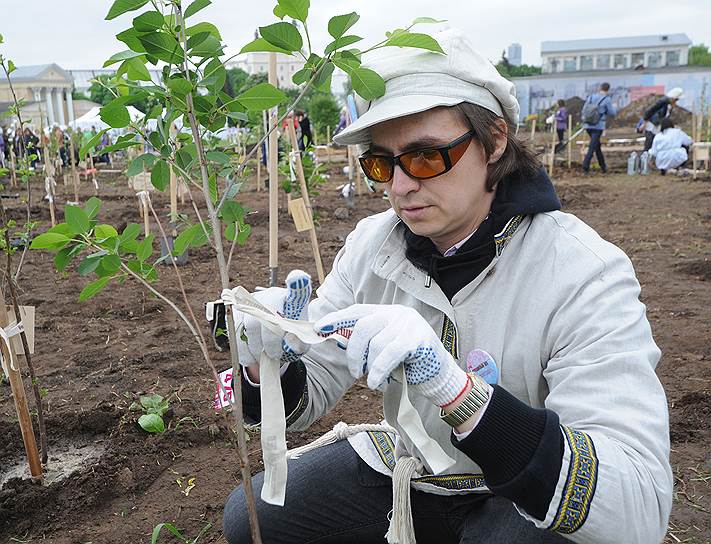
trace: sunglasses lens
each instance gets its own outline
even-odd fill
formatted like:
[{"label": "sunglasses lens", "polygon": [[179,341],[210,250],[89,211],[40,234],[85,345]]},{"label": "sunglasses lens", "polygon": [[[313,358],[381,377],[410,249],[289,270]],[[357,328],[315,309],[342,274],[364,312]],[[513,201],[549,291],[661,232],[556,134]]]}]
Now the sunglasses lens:
[{"label": "sunglasses lens", "polygon": [[393,161],[384,157],[372,156],[367,156],[362,158],[361,159],[361,164],[366,175],[370,179],[377,182],[388,182],[392,177]]},{"label": "sunglasses lens", "polygon": [[436,150],[423,150],[402,155],[400,158],[400,163],[409,175],[416,178],[430,178],[439,175],[446,171],[446,165],[442,154]]}]

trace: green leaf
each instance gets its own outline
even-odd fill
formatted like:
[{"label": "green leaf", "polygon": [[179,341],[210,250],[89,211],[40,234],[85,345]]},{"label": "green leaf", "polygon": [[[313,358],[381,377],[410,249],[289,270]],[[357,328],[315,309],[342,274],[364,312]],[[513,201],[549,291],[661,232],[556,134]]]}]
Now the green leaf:
[{"label": "green leaf", "polygon": [[132,50],[136,52],[140,52],[145,54],[146,51],[144,46],[143,46],[138,38],[139,34],[134,28],[130,28],[116,35],[116,38],[124,43]]},{"label": "green leaf", "polygon": [[110,20],[115,18],[122,14],[139,9],[149,1],[147,0],[115,0],[104,20]]},{"label": "green leaf", "polygon": [[241,224],[239,230],[238,236],[236,242],[237,240],[238,245],[244,245],[251,234],[251,229],[252,229],[251,225],[247,224]]},{"label": "green leaf", "polygon": [[330,92],[331,82],[332,75],[335,68],[335,64],[328,62],[321,70],[318,74],[313,83],[313,86],[318,90],[325,92]]},{"label": "green leaf", "polygon": [[273,13],[278,19],[283,20],[286,15],[286,13],[282,7],[278,4],[274,7],[273,12]]},{"label": "green leaf", "polygon": [[115,54],[106,61],[104,62],[103,67],[106,67],[114,64],[120,62],[133,58],[141,56],[143,53],[130,50],[126,50]]},{"label": "green leaf", "polygon": [[385,91],[385,83],[381,76],[372,70],[361,67],[351,70],[350,75],[353,88],[364,100],[372,100],[384,95]]},{"label": "green leaf", "polygon": [[240,94],[237,99],[248,111],[259,111],[274,107],[286,99],[286,95],[274,86],[268,83],[261,83]]},{"label": "green leaf", "polygon": [[153,245],[154,236],[151,234],[142,241],[139,245],[136,254],[137,259],[141,262],[146,261],[151,255],[153,251],[152,243]]},{"label": "green leaf", "polygon": [[185,10],[183,16],[184,18],[188,18],[204,8],[211,4],[211,0],[196,0],[188,6]]},{"label": "green leaf", "polygon": [[223,47],[219,39],[209,34],[206,39],[202,41],[191,50],[192,55],[205,58],[210,57],[217,57],[223,54]]},{"label": "green leaf", "polygon": [[101,256],[96,257],[88,256],[80,263],[77,269],[80,276],[85,276],[91,273],[96,270],[99,265],[101,261]]},{"label": "green leaf", "polygon": [[170,168],[165,160],[159,159],[154,165],[151,172],[151,182],[154,187],[160,191],[163,191],[170,181]]},{"label": "green leaf", "polygon": [[46,232],[33,238],[29,249],[49,249],[51,250],[58,249],[70,242],[70,238],[63,234],[50,232]]},{"label": "green leaf", "polygon": [[296,19],[302,22],[306,22],[310,5],[310,0],[278,0],[279,13],[282,13],[294,19]]},{"label": "green leaf", "polygon": [[64,211],[65,220],[74,233],[79,234],[85,234],[90,230],[91,226],[89,217],[82,207],[76,206],[66,205]]},{"label": "green leaf", "polygon": [[125,60],[117,72],[118,77],[124,73],[127,74],[129,80],[134,81],[152,81],[150,73],[145,65],[145,58],[143,56]]},{"label": "green leaf", "polygon": [[354,12],[346,14],[332,17],[328,23],[328,33],[335,39],[337,39],[344,35],[346,31],[350,28],[359,20],[360,16]]},{"label": "green leaf", "polygon": [[153,11],[148,11],[133,19],[132,25],[138,32],[143,33],[153,32],[162,28],[164,24],[164,18],[160,13]]},{"label": "green leaf", "polygon": [[102,203],[100,199],[92,195],[87,201],[84,207],[84,209],[89,219],[94,219],[98,214],[101,208]]},{"label": "green leaf", "polygon": [[300,32],[293,24],[285,22],[281,22],[259,28],[260,36],[271,44],[275,46],[291,52],[301,50],[303,42]]},{"label": "green leaf", "polygon": [[355,69],[360,67],[361,63],[359,58],[349,51],[342,51],[335,54],[332,59],[333,63],[342,70],[349,74]]},{"label": "green leaf", "polygon": [[429,17],[418,17],[413,20],[412,25],[419,24],[426,24],[441,23],[447,21],[445,20],[439,20]]},{"label": "green leaf", "polygon": [[104,133],[108,132],[109,129],[103,129],[100,131],[82,146],[79,152],[79,156],[83,159],[90,150],[91,152],[100,140]]},{"label": "green leaf", "polygon": [[124,97],[118,97],[113,100],[101,108],[99,114],[101,119],[113,128],[124,128],[130,123],[131,119],[127,108],[121,99]]},{"label": "green leaf", "polygon": [[116,229],[112,225],[104,224],[100,224],[95,227],[94,232],[97,239],[102,240],[113,238],[118,236]]},{"label": "green leaf", "polygon": [[325,47],[324,53],[327,55],[337,50],[362,40],[364,38],[354,35],[350,35],[346,36],[343,36],[333,41]]},{"label": "green leaf", "polygon": [[104,276],[108,276],[112,275],[120,269],[121,265],[121,260],[118,255],[110,254],[106,255],[100,259],[101,268],[103,269],[101,275]]},{"label": "green leaf", "polygon": [[444,53],[439,44],[434,38],[426,34],[405,32],[394,34],[389,38],[384,46],[413,47],[432,51],[440,53]]},{"label": "green leaf", "polygon": [[170,64],[178,64],[184,62],[184,54],[182,49],[175,38],[165,32],[156,32],[151,34],[142,35],[138,37],[141,43],[145,48],[147,53],[154,56],[160,60]]},{"label": "green leaf", "polygon": [[156,160],[156,156],[150,153],[145,153],[136,158],[132,160],[126,172],[126,177],[131,177],[150,169]]},{"label": "green leaf", "polygon": [[90,283],[83,288],[79,296],[79,301],[82,302],[92,297],[98,293],[107,285],[111,278],[109,277],[102,277]]},{"label": "green leaf", "polygon": [[183,97],[193,90],[193,87],[191,83],[183,77],[179,76],[175,76],[170,78],[166,82],[166,84],[173,94],[180,97]]},{"label": "green leaf", "polygon": [[160,523],[154,527],[151,538],[151,544],[157,544],[160,533],[163,528],[168,530],[182,542],[188,542],[184,535],[174,526],[170,523]]},{"label": "green leaf", "polygon": [[238,202],[232,201],[226,201],[223,205],[220,212],[220,216],[225,222],[230,223],[240,223],[244,220],[245,211],[243,207]]},{"label": "green leaf", "polygon": [[292,82],[297,85],[300,85],[305,83],[310,79],[311,75],[311,70],[308,68],[304,68],[293,74],[292,78]]},{"label": "green leaf", "polygon": [[141,226],[134,223],[130,223],[125,227],[123,231],[119,237],[120,246],[128,242],[133,241],[137,238],[141,231]]},{"label": "green leaf", "polygon": [[224,166],[230,164],[230,159],[228,155],[223,152],[217,151],[208,151],[205,156],[211,161],[216,162]]},{"label": "green leaf", "polygon": [[60,250],[56,255],[54,259],[55,268],[59,272],[61,272],[66,269],[66,268],[76,254],[77,253],[76,249],[77,245],[73,247],[66,247]]},{"label": "green leaf", "polygon": [[210,197],[213,203],[213,204],[217,203],[219,197],[217,184],[216,175],[215,174],[211,174],[208,179],[209,187],[209,191]]},{"label": "green leaf", "polygon": [[290,55],[291,51],[276,46],[270,43],[263,38],[257,38],[243,47],[240,51],[240,54],[250,52],[276,52],[285,54]]},{"label": "green leaf", "polygon": [[16,67],[13,61],[9,59],[7,61],[7,73],[8,75],[15,71],[16,69]]},{"label": "green leaf", "polygon": [[165,425],[162,417],[156,414],[144,414],[139,418],[138,422],[142,429],[147,432],[152,433],[163,433],[165,430]]},{"label": "green leaf", "polygon": [[191,36],[196,35],[200,33],[207,32],[209,33],[217,39],[220,40],[222,39],[221,35],[218,29],[214,24],[207,22],[201,22],[190,27],[186,28],[186,35]]},{"label": "green leaf", "polygon": [[198,84],[202,86],[209,87],[215,91],[220,91],[225,86],[227,75],[227,73],[219,58],[215,58],[208,63],[204,70],[205,78]]},{"label": "green leaf", "polygon": [[182,232],[174,239],[173,248],[173,254],[177,256],[182,255],[191,244],[193,240],[201,229],[201,224],[196,224],[190,226]]},{"label": "green leaf", "polygon": [[212,35],[208,32],[200,32],[188,38],[187,43],[187,47],[189,51],[203,42]]}]

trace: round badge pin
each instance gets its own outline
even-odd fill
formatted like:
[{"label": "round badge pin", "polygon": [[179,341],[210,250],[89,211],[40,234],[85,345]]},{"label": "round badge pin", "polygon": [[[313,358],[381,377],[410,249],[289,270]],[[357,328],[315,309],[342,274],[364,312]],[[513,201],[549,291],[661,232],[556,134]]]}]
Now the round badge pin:
[{"label": "round badge pin", "polygon": [[471,372],[476,374],[486,381],[488,384],[493,385],[498,383],[499,375],[498,367],[492,356],[484,350],[478,349],[473,349],[467,356],[466,362],[467,364],[467,372]]}]

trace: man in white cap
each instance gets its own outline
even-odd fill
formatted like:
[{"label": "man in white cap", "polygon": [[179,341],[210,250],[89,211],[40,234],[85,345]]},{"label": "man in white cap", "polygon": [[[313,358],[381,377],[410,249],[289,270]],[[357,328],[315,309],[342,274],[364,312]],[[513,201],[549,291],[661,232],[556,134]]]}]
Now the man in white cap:
[{"label": "man in white cap", "polygon": [[[315,330],[324,336],[338,331],[350,337],[346,346],[329,341],[307,348],[289,336],[278,337],[250,316],[238,315],[246,417],[259,422],[259,354],[262,350],[283,361],[281,378],[289,430],[304,430],[333,407],[361,376],[370,388],[383,391],[383,414],[388,426],[363,432],[358,428],[340,426],[334,436],[341,439],[291,460],[284,507],[257,502],[263,541],[285,543],[447,542],[470,543],[655,543],[664,539],[671,505],[672,477],[669,462],[668,414],[665,394],[654,371],[660,353],[653,340],[630,259],[577,218],[562,212],[552,184],[529,150],[514,136],[519,109],[513,86],[456,30],[435,35],[446,54],[389,48],[363,62],[386,80],[385,96],[359,106],[359,118],[336,137],[338,143],[364,146],[360,163],[369,178],[386,186],[393,209],[362,220],[348,237],[315,299],[306,305],[303,294],[310,286],[305,275],[291,272],[287,289],[273,288],[257,293],[262,302],[290,317],[313,320]],[[225,538],[232,544],[250,542],[244,494],[240,486],[228,499],[224,514]],[[452,462],[438,472],[431,467],[432,449],[421,450],[402,413],[409,397],[427,434]],[[263,481],[262,473],[255,478],[257,495]]]},{"label": "man in white cap", "polygon": [[655,137],[660,131],[660,126],[662,119],[669,117],[672,113],[674,107],[683,95],[683,89],[679,87],[675,87],[668,91],[666,95],[657,100],[651,107],[646,110],[643,117],[645,134],[645,139],[644,152],[651,149]]}]

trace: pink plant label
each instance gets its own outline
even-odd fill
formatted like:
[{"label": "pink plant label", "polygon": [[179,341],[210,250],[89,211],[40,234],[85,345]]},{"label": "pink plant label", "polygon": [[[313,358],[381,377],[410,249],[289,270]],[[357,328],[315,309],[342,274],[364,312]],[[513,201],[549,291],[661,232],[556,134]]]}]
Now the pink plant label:
[{"label": "pink plant label", "polygon": [[473,349],[467,356],[467,372],[471,372],[476,374],[482,378],[488,383],[493,385],[498,383],[499,371],[496,363],[491,355],[485,351],[480,349]]}]

